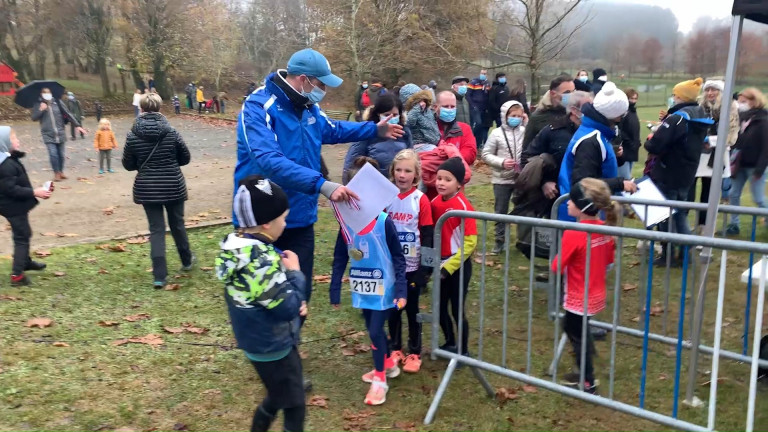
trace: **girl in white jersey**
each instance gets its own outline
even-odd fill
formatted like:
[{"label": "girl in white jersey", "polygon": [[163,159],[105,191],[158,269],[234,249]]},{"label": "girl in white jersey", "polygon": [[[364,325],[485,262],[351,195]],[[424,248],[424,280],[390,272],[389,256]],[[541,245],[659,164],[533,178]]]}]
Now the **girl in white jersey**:
[{"label": "girl in white jersey", "polygon": [[390,178],[400,191],[398,197],[386,210],[397,229],[399,238],[406,261],[407,299],[405,310],[408,320],[408,343],[409,355],[405,355],[402,350],[402,310],[393,310],[389,318],[389,323],[391,358],[397,362],[402,362],[404,372],[415,373],[420,370],[421,362],[420,358],[422,345],[421,336],[421,323],[417,322],[417,315],[419,311],[419,297],[429,278],[431,271],[428,267],[421,267],[421,247],[432,247],[434,229],[430,202],[424,193],[418,190],[421,172],[419,159],[415,150],[405,149],[396,154],[390,167]]}]

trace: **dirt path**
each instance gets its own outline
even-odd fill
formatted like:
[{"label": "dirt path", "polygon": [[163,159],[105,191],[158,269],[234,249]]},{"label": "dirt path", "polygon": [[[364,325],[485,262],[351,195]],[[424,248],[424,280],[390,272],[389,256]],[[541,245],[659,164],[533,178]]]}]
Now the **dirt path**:
[{"label": "dirt path", "polygon": [[[117,173],[98,175],[98,154],[93,148],[92,135],[84,140],[80,139],[67,142],[65,172],[70,178],[58,184],[53,197],[37,206],[32,212],[30,218],[34,234],[32,241],[33,250],[87,241],[105,240],[147,231],[147,223],[142,207],[132,202],[132,186],[135,172],[125,172],[120,162],[125,137],[133,122],[133,117],[110,118],[120,147],[113,153],[113,167]],[[189,191],[189,199],[186,204],[186,218],[189,224],[200,224],[229,218],[231,210],[232,177],[236,156],[236,139],[234,126],[221,122],[209,124],[195,118],[171,116],[170,122],[183,135],[192,155],[192,162],[183,169]],[[34,185],[41,185],[52,177],[47,152],[41,142],[38,123],[28,122],[10,122],[18,135],[27,154],[24,163]],[[347,145],[324,146],[323,153],[334,180],[339,181]],[[0,230],[0,255],[8,255],[13,251],[9,225],[3,223]],[[92,131],[95,127],[95,119],[87,119],[84,125]],[[486,176],[479,174],[472,183],[486,181]],[[104,209],[112,208],[112,214],[106,215]]]}]

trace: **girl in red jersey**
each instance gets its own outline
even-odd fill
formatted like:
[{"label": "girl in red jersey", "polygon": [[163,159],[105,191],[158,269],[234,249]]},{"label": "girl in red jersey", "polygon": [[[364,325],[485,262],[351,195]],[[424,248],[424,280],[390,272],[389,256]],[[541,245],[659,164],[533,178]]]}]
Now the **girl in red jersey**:
[{"label": "girl in red jersey", "polygon": [[[464,233],[461,229],[461,218],[454,217],[448,219],[441,227],[441,276],[442,280],[440,294],[440,325],[445,337],[445,344],[440,347],[442,349],[468,355],[468,339],[469,327],[465,312],[468,288],[472,273],[471,256],[477,245],[477,231],[475,219],[464,219]],[[442,215],[451,210],[475,211],[473,207],[461,190],[465,172],[464,165],[460,157],[451,157],[438,167],[436,182],[437,196],[431,201],[433,220],[437,221]],[[462,326],[461,350],[457,347],[453,321]],[[463,290],[463,307],[460,311],[459,298]],[[448,305],[450,301],[452,319],[448,314]],[[463,267],[463,280],[461,276],[461,267]]]},{"label": "girl in red jersey", "polygon": [[419,157],[414,150],[406,149],[397,153],[390,167],[390,178],[400,191],[398,197],[386,210],[398,231],[398,235],[406,261],[407,299],[405,310],[408,320],[408,341],[409,355],[405,356],[402,350],[402,309],[391,311],[389,322],[391,358],[398,362],[402,362],[404,372],[417,373],[421,368],[422,328],[421,323],[416,320],[419,310],[419,297],[422,290],[426,285],[431,272],[431,268],[421,266],[421,247],[432,247],[434,229],[430,204],[426,195],[417,189],[421,174]]},{"label": "girl in red jersey", "polygon": [[[564,330],[572,344],[576,357],[576,363],[579,368],[582,343],[587,343],[586,355],[584,391],[595,393],[598,383],[594,376],[592,360],[595,350],[591,334],[587,329],[587,341],[582,341],[582,326],[583,322],[587,247],[588,233],[580,231],[567,230],[563,233],[561,253],[552,262],[552,272],[562,271],[565,275],[564,282],[565,289],[564,300],[565,316],[563,322]],[[571,189],[570,198],[567,204],[568,215],[577,218],[579,223],[598,225],[616,225],[618,219],[619,205],[611,200],[610,190],[604,181],[592,178],[584,178]],[[595,233],[591,234],[589,273],[587,319],[605,309],[606,297],[605,279],[607,270],[614,263],[615,245],[612,237]],[[579,386],[580,373],[572,372],[565,374],[562,381],[564,385]],[[599,216],[600,211],[604,212],[607,221],[602,221]]]}]

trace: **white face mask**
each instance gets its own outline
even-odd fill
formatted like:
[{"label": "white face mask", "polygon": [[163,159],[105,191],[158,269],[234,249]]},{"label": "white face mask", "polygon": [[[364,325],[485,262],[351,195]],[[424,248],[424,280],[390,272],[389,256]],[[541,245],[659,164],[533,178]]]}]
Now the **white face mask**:
[{"label": "white face mask", "polygon": [[751,107],[748,103],[744,102],[740,102],[739,104],[738,102],[738,111],[741,112],[746,112],[750,110],[751,108]]},{"label": "white face mask", "polygon": [[42,93],[42,98],[47,101],[49,101],[53,98],[51,93],[44,93],[43,95]]}]

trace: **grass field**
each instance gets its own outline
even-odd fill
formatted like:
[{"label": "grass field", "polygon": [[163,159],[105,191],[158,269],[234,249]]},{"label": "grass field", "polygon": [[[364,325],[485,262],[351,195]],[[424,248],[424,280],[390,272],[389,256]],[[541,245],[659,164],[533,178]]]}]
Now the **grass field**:
[{"label": "grass field", "polygon": [[[155,291],[150,285],[148,244],[124,243],[126,252],[114,252],[94,244],[53,249],[45,260],[50,269],[34,278],[35,286],[23,289],[3,288],[0,299],[0,332],[3,346],[0,367],[0,429],[133,430],[240,430],[249,428],[252,410],[264,391],[254,371],[234,345],[219,282],[210,270],[220,241],[230,228],[224,227],[191,230],[189,238],[201,262],[192,276],[175,279],[179,289]],[[360,314],[351,308],[346,293],[341,311],[328,306],[327,284],[316,282],[310,315],[301,346],[306,374],[315,382],[314,399],[325,401],[326,407],[308,406],[307,428],[313,430],[663,430],[661,426],[493,376],[492,385],[511,389],[518,397],[503,403],[486,397],[468,369],[456,373],[433,425],[423,427],[421,423],[447,363],[426,358],[420,374],[392,379],[388,403],[373,410],[361,403],[367,388],[358,377],[371,368],[370,352],[347,357],[341,348],[368,344]],[[524,369],[528,302],[528,263],[513,249],[510,254],[507,367]],[[723,430],[744,429],[748,367],[727,361],[722,363],[717,428]],[[504,272],[499,269],[500,257],[493,267],[486,267],[483,359],[500,362]],[[674,359],[668,346],[651,343],[648,360],[646,408],[671,413]],[[616,366],[616,399],[637,405],[638,398],[642,340],[619,335]],[[729,282],[725,314],[724,347],[739,350],[745,296],[735,277],[746,267],[744,255],[729,257]],[[542,377],[551,358],[554,327],[546,318],[546,294],[534,291],[532,373]],[[321,208],[316,247],[316,275],[328,275],[337,225],[327,208]],[[621,324],[637,327],[639,288],[621,292]],[[476,263],[468,303],[473,342],[477,337],[480,265]],[[640,276],[639,256],[633,246],[624,249],[625,268],[621,284],[637,284]],[[492,210],[492,194],[488,185],[469,186],[468,194],[479,211]],[[607,395],[609,344],[598,341],[597,374],[604,383],[600,393]],[[680,273],[673,269],[668,334],[675,335]],[[157,334],[164,343],[155,347],[144,344],[115,345],[115,341]],[[768,429],[768,414],[761,389],[758,399],[756,430]],[[714,321],[714,284],[710,283],[705,328],[711,329]],[[705,424],[706,411],[681,408],[681,418]],[[663,271],[655,272],[653,303],[662,301]],[[24,325],[35,317],[51,318],[53,325],[43,328],[29,328]],[[708,374],[697,378],[697,393],[706,400]],[[661,332],[661,316],[652,318],[652,330]],[[430,295],[421,298],[425,312],[430,309]],[[171,268],[180,265],[173,253],[168,253]],[[559,370],[566,370],[571,360],[563,358]],[[708,369],[709,358],[702,357],[702,371]],[[603,312],[598,318],[610,321],[610,312]],[[432,333],[425,327],[425,347]],[[711,332],[707,332],[704,343],[712,343]],[[759,241],[767,241],[762,231]]]}]

